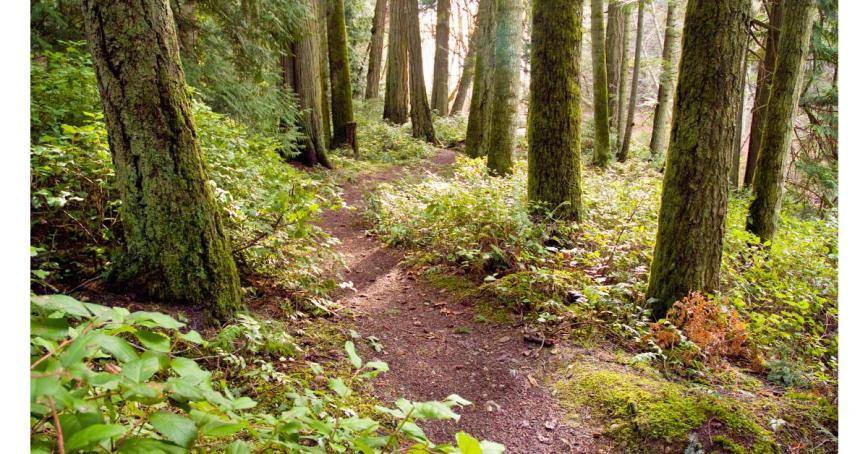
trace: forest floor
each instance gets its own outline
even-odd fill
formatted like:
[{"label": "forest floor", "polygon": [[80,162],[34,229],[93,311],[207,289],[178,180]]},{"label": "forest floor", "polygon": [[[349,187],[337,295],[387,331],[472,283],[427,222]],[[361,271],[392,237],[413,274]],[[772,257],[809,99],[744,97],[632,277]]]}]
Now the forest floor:
[{"label": "forest floor", "polygon": [[346,208],[325,213],[320,226],[340,240],[338,251],[344,255],[347,267],[343,277],[355,287],[342,290],[336,297],[339,306],[348,309],[346,316],[362,337],[374,336],[382,347],[380,352],[369,351],[368,356],[380,356],[391,368],[374,383],[376,397],[390,402],[402,397],[414,400],[440,400],[453,392],[475,403],[461,410],[461,421],[426,423],[423,428],[435,442],[446,442],[460,429],[478,438],[501,442],[511,452],[538,453],[593,452],[595,441],[591,431],[566,423],[564,410],[542,381],[549,363],[540,343],[525,342],[520,319],[500,322],[474,320],[471,302],[443,288],[437,288],[402,263],[404,252],[387,246],[368,234],[363,215],[365,194],[381,183],[431,172],[449,172],[456,155],[452,150],[441,151],[417,167],[396,167],[363,176],[343,186]]}]

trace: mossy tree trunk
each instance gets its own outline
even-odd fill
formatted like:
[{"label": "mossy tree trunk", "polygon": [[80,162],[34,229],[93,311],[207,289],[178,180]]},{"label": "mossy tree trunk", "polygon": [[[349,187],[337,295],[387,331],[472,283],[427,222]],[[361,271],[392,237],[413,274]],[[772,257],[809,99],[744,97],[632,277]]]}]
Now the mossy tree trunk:
[{"label": "mossy tree trunk", "polygon": [[733,154],[730,175],[730,184],[732,189],[739,189],[740,183],[741,152],[742,148],[742,137],[744,117],[744,110],[748,65],[748,49],[746,46],[742,53],[742,61],[740,86],[738,111],[735,124],[736,134],[732,152]]},{"label": "mossy tree trunk", "polygon": [[581,216],[581,104],[579,52],[582,40],[582,0],[532,0],[530,95],[528,119],[528,198],[533,203],[554,211],[560,217],[579,220]]},{"label": "mossy tree trunk", "polygon": [[783,19],[783,11],[782,0],[768,0],[769,27],[766,32],[764,43],[764,52],[763,59],[757,63],[757,80],[753,111],[750,128],[750,136],[745,166],[744,185],[748,186],[752,185],[764,130],[767,108],[773,75],[777,59],[779,38]]},{"label": "mossy tree trunk", "polygon": [[622,0],[609,0],[607,14],[606,37],[606,44],[605,48],[607,73],[609,124],[610,128],[616,128],[618,121],[617,115],[618,109],[618,98],[622,69],[622,49],[624,45],[626,20],[625,10],[626,6],[622,4]]},{"label": "mossy tree trunk", "polygon": [[[319,29],[317,17],[309,16],[302,19],[299,25],[302,34],[298,41],[292,44],[292,56],[289,69],[292,75],[293,90],[298,96],[299,106],[302,110],[300,121],[301,130],[306,134],[299,160],[307,166],[321,165],[328,168],[332,168],[327,153],[326,130],[324,132],[323,107],[328,105],[323,99],[321,79],[321,50]],[[316,0],[304,0],[311,11],[316,12]]]},{"label": "mossy tree trunk", "polygon": [[330,71],[331,101],[332,126],[333,132],[330,147],[335,148],[352,143],[353,139],[348,133],[354,130],[352,95],[352,84],[350,75],[344,7],[344,0],[329,0],[330,4],[327,13],[329,67]]},{"label": "mossy tree trunk", "polygon": [[491,94],[493,78],[494,38],[496,26],[495,17],[497,0],[480,0],[478,12],[478,23],[476,31],[477,47],[472,94],[468,118],[466,134],[465,151],[471,157],[485,156],[488,137],[488,120],[492,101]]},{"label": "mossy tree trunk", "polygon": [[766,113],[766,120],[753,183],[753,189],[756,195],[750,206],[747,222],[747,230],[758,235],[763,242],[772,240],[776,232],[783,191],[785,161],[791,146],[793,121],[800,94],[800,87],[806,58],[810,48],[810,41],[816,6],[815,0],[787,0],[784,4],[783,19],[776,63]]},{"label": "mossy tree trunk", "polygon": [[171,5],[177,28],[177,33],[179,41],[181,55],[184,62],[188,62],[195,61],[199,27],[196,15],[196,0],[172,0]]},{"label": "mossy tree trunk", "polygon": [[615,143],[609,146],[618,147],[624,135],[626,121],[628,100],[627,91],[628,84],[626,83],[630,67],[629,56],[631,29],[629,20],[632,13],[632,4],[624,5],[625,27],[623,44],[621,50],[621,61],[622,59],[620,80],[624,82],[619,83],[617,98],[618,101],[616,129],[610,132],[610,137],[614,135]]},{"label": "mossy tree trunk", "polygon": [[399,125],[406,123],[408,118],[409,91],[408,36],[409,19],[407,10],[404,6],[407,0],[389,0],[389,36],[387,56],[387,69],[383,117],[386,121]]},{"label": "mossy tree trunk", "polygon": [[421,34],[418,16],[418,0],[401,0],[408,13],[409,63],[411,116],[412,126],[412,133],[414,137],[423,139],[435,145],[439,145],[434,129],[431,112],[429,108],[424,77],[421,43]]},{"label": "mossy tree trunk", "polygon": [[320,113],[323,139],[326,148],[330,147],[331,133],[332,127],[331,120],[329,90],[330,80],[330,72],[328,54],[328,32],[327,27],[320,25],[328,23],[328,16],[329,0],[313,0],[311,3],[306,0],[301,0],[307,3],[317,15],[319,22],[314,25],[319,36],[315,44],[318,46],[319,64],[320,98],[321,96]]},{"label": "mossy tree trunk", "polygon": [[677,26],[677,20],[679,16],[681,0],[668,0],[667,5],[667,10],[664,41],[661,59],[662,59],[657,101],[655,108],[650,146],[651,156],[655,158],[663,154],[668,144],[670,129],[670,115],[672,107],[676,64],[676,50],[680,41],[680,31]]},{"label": "mossy tree trunk", "polygon": [[506,175],[512,173],[512,155],[515,144],[515,119],[518,105],[520,68],[521,68],[520,53],[522,42],[522,0],[499,0],[495,20],[497,24],[494,43],[495,50],[494,55],[492,93],[494,101],[490,109],[489,142],[487,148],[487,166],[493,175]]},{"label": "mossy tree trunk", "polygon": [[376,99],[379,95],[380,78],[382,69],[382,60],[384,41],[386,21],[388,0],[376,0],[374,15],[372,21],[370,50],[367,71],[365,99]]},{"label": "mossy tree trunk", "polygon": [[642,42],[643,37],[644,1],[640,1],[638,6],[633,69],[628,110],[623,136],[620,142],[620,146],[617,158],[619,162],[625,162],[628,157],[634,121],[636,106],[638,102],[638,83],[639,83]]},{"label": "mossy tree trunk", "polygon": [[125,242],[122,256],[113,265],[109,283],[121,288],[142,291],[151,297],[205,306],[216,319],[225,320],[241,306],[241,288],[230,245],[222,224],[220,211],[211,192],[194,123],[179,52],[179,45],[167,0],[84,0],[82,4],[86,27],[104,111],[110,148],[116,173],[116,182],[122,202],[120,210]]},{"label": "mossy tree trunk", "polygon": [[672,303],[692,291],[715,292],[719,285],[719,274],[728,197],[728,176],[731,163],[731,151],[735,137],[734,119],[738,105],[741,53],[747,44],[750,16],[750,0],[720,0],[716,1],[692,1],[688,3],[684,28],[683,49],[673,115],[672,139],[667,156],[655,248],[650,273],[647,295],[656,317],[663,317]]},{"label": "mossy tree trunk", "polygon": [[591,30],[592,42],[593,92],[595,134],[593,163],[598,166],[603,167],[607,166],[610,160],[610,137],[608,117],[608,89],[603,15],[603,0],[591,0]]},{"label": "mossy tree trunk", "polygon": [[477,47],[478,25],[471,33],[468,43],[468,48],[462,66],[462,73],[456,91],[451,110],[449,115],[454,116],[463,112],[466,102],[466,97],[474,78],[476,59]]},{"label": "mossy tree trunk", "polygon": [[437,0],[437,7],[436,32],[436,44],[432,79],[431,108],[439,113],[439,115],[444,116],[448,114],[449,96],[448,84],[449,80],[449,37],[450,33],[449,26],[451,4],[451,0]]}]

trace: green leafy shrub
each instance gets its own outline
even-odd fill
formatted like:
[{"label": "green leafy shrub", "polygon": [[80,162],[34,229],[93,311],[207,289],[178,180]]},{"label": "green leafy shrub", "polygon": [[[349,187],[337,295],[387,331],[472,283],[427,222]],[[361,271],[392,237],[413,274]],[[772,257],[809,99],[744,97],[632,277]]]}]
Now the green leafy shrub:
[{"label": "green leafy shrub", "polygon": [[[360,415],[351,407],[352,386],[389,370],[383,361],[363,362],[350,341],[344,345],[353,373],[348,382],[341,377],[323,377],[324,388],[286,386],[287,404],[279,414],[260,412],[256,401],[238,393],[192,358],[210,347],[197,331],[183,329],[186,325],[165,314],[154,312],[136,312],[81,302],[64,295],[32,296],[30,348],[31,364],[31,452],[181,452],[197,449],[244,453],[277,450],[313,453],[357,451],[375,453],[412,445],[407,452],[478,453],[503,453],[502,445],[478,441],[463,433],[457,435],[458,447],[432,444],[418,425],[420,421],[460,419],[453,409],[471,403],[453,394],[442,401],[414,402],[399,398],[392,407],[376,406],[381,421]],[[316,377],[324,374],[322,367],[315,363],[308,364]]]},{"label": "green leafy shrub", "polygon": [[66,47],[61,51],[45,51],[37,55],[32,55],[30,72],[31,86],[31,140],[35,141],[46,135],[63,135],[62,125],[80,126],[90,121],[95,113],[102,111],[97,87],[91,66],[90,55],[84,42],[62,42]]},{"label": "green leafy shrub", "polygon": [[467,128],[467,118],[459,115],[455,116],[443,116],[435,115],[433,122],[437,137],[443,146],[450,148],[455,147],[464,142]]},{"label": "green leafy shrub", "polygon": [[357,141],[360,149],[359,153],[362,160],[378,163],[393,164],[411,161],[427,157],[434,153],[435,149],[430,145],[411,136],[409,123],[401,126],[392,125],[382,120],[383,105],[381,100],[355,100],[354,105],[354,116],[358,124],[357,133]]}]

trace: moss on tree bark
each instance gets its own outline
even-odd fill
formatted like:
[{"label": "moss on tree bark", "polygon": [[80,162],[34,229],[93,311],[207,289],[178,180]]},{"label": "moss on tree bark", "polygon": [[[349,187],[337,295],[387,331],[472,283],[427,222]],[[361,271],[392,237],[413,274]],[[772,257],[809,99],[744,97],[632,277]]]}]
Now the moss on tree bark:
[{"label": "moss on tree bark", "polygon": [[644,2],[640,2],[638,7],[633,70],[628,111],[624,129],[624,133],[620,142],[620,146],[617,158],[619,162],[625,162],[628,158],[636,107],[638,100],[638,85],[639,79],[643,30]]},{"label": "moss on tree bark", "polygon": [[408,12],[408,18],[409,26],[408,30],[409,50],[411,115],[412,127],[412,133],[414,137],[423,139],[435,145],[439,145],[435,133],[430,109],[428,103],[423,68],[421,44],[421,35],[418,17],[418,0],[402,0]]},{"label": "moss on tree bark", "polygon": [[449,26],[451,4],[451,0],[437,0],[437,7],[436,32],[436,42],[432,80],[431,107],[433,110],[437,111],[439,115],[444,116],[448,114],[449,96],[448,86],[449,78],[449,37],[450,33]]},{"label": "moss on tree bark", "polygon": [[82,7],[104,110],[109,143],[116,172],[116,183],[123,203],[120,210],[125,242],[120,260],[114,263],[109,280],[115,286],[145,293],[153,298],[190,303],[206,307],[215,318],[225,320],[242,305],[240,285],[230,246],[205,171],[202,153],[197,137],[180,58],[178,41],[168,2],[164,0],[83,0]]},{"label": "moss on tree bark", "polygon": [[783,20],[777,57],[766,114],[766,120],[753,185],[755,197],[750,206],[747,221],[747,229],[758,235],[763,242],[772,240],[776,232],[783,192],[785,161],[791,146],[793,121],[800,94],[800,89],[805,60],[810,49],[810,40],[816,8],[815,0],[787,0],[784,4]]},{"label": "moss on tree bark", "polygon": [[348,134],[349,129],[346,125],[353,123],[352,84],[350,77],[349,62],[343,0],[328,0],[331,2],[328,9],[328,49],[330,74],[332,127],[333,131],[330,147],[334,148],[350,144],[352,139]]},{"label": "moss on tree bark", "polygon": [[655,107],[650,148],[652,159],[664,153],[669,141],[670,127],[670,115],[672,107],[675,76],[677,47],[680,41],[680,31],[677,26],[677,19],[679,15],[681,0],[668,0],[667,5],[667,11],[664,42],[661,59],[662,59],[657,101]]},{"label": "moss on tree bark", "polygon": [[672,140],[667,157],[656,241],[647,294],[656,317],[663,317],[671,304],[692,291],[715,292],[719,285],[719,274],[728,197],[728,176],[735,133],[734,123],[738,102],[742,50],[747,44],[750,15],[750,0],[689,1],[686,14],[681,65],[673,114]]},{"label": "moss on tree bark", "polygon": [[609,128],[607,67],[606,63],[605,42],[603,15],[603,0],[591,0],[591,25],[592,47],[594,120],[595,133],[593,163],[601,167],[607,166],[610,160],[610,135]]},{"label": "moss on tree bark", "polygon": [[466,97],[474,78],[475,70],[477,47],[478,25],[470,35],[467,52],[463,61],[462,72],[450,112],[449,116],[454,116],[462,112],[466,103]]},{"label": "moss on tree bark", "polygon": [[488,140],[488,120],[492,101],[491,96],[493,72],[494,47],[493,43],[496,26],[495,17],[497,0],[480,0],[478,14],[478,23],[476,32],[477,48],[472,94],[465,138],[465,152],[472,157],[478,157],[486,155],[486,148]]},{"label": "moss on tree bark", "polygon": [[379,95],[379,89],[381,72],[387,10],[388,0],[376,0],[374,14],[372,21],[371,40],[367,71],[365,99],[376,99]]},{"label": "moss on tree bark", "polygon": [[528,197],[531,202],[556,211],[556,215],[570,219],[581,219],[581,117],[580,62],[579,58],[582,28],[581,22],[582,0],[532,0],[530,96],[528,119]]},{"label": "moss on tree bark", "polygon": [[496,13],[496,28],[494,44],[495,49],[493,67],[492,95],[495,102],[491,104],[489,123],[489,142],[487,146],[487,166],[493,175],[506,175],[512,173],[512,155],[515,144],[515,118],[518,106],[520,67],[520,54],[522,26],[522,0],[499,0]]}]

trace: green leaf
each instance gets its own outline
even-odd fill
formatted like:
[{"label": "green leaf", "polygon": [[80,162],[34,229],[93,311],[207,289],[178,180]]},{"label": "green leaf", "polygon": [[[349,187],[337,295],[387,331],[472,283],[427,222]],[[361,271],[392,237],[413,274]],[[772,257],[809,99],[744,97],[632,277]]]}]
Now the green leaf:
[{"label": "green leaf", "polygon": [[137,323],[143,326],[150,327],[157,327],[167,329],[178,329],[186,325],[177,321],[170,316],[162,313],[139,311],[131,314],[128,319],[132,323]]},{"label": "green leaf", "polygon": [[331,378],[327,381],[329,386],[339,397],[346,397],[352,394],[352,392],[345,384],[342,378]]},{"label": "green leaf", "polygon": [[171,339],[161,333],[158,333],[145,330],[139,330],[135,332],[136,338],[140,341],[145,348],[159,352],[165,353],[170,351],[171,347]]},{"label": "green leaf", "polygon": [[210,377],[212,373],[201,369],[195,361],[187,358],[178,357],[171,360],[171,367],[179,376],[183,378],[185,382],[193,385],[197,385]]},{"label": "green leaf", "polygon": [[68,452],[82,449],[93,445],[105,440],[119,436],[124,433],[126,429],[123,426],[114,424],[94,424],[82,429],[70,437],[66,442],[65,447]]},{"label": "green leaf", "polygon": [[226,447],[225,454],[248,454],[252,452],[252,448],[251,444],[245,441],[239,440],[235,440],[230,444]]},{"label": "green leaf", "polygon": [[160,370],[159,360],[153,356],[132,361],[124,365],[122,376],[136,383],[143,383]]},{"label": "green leaf", "polygon": [[54,295],[43,295],[31,297],[31,303],[45,310],[61,312],[66,315],[78,317],[88,317],[92,315],[89,310],[79,301],[69,296],[60,294]]},{"label": "green leaf", "polygon": [[166,412],[159,412],[151,415],[149,422],[157,431],[175,444],[186,448],[190,447],[197,437],[198,431],[195,423],[188,418],[177,414]]},{"label": "green leaf", "polygon": [[160,440],[141,438],[131,438],[124,441],[119,447],[118,452],[122,454],[186,454],[188,451],[182,447],[176,446]]},{"label": "green leaf", "polygon": [[480,444],[483,454],[502,454],[506,451],[506,447],[499,443],[484,440],[480,442]]},{"label": "green leaf", "polygon": [[215,415],[198,410],[194,410],[190,412],[191,418],[195,421],[196,425],[201,429],[203,435],[211,437],[216,437],[230,435],[237,432],[243,428],[243,424],[223,420]]},{"label": "green leaf", "polygon": [[200,334],[196,330],[191,330],[186,333],[180,335],[180,338],[186,341],[198,345],[202,345],[206,343]]},{"label": "green leaf", "polygon": [[102,417],[96,413],[79,413],[73,414],[67,413],[58,416],[64,438],[68,439],[81,430],[92,425],[104,423]]},{"label": "green leaf", "polygon": [[456,394],[452,394],[448,396],[447,396],[445,400],[445,401],[449,402],[463,406],[467,406],[472,404],[472,402],[467,400]]},{"label": "green leaf", "polygon": [[100,333],[96,333],[92,338],[91,343],[99,348],[115,357],[118,360],[124,362],[129,362],[139,358],[134,348],[125,340],[121,338]]},{"label": "green leaf", "polygon": [[482,449],[478,440],[471,436],[463,432],[458,432],[456,435],[457,446],[462,454],[482,454]]},{"label": "green leaf", "polygon": [[354,432],[369,431],[375,431],[379,426],[377,422],[369,418],[351,417],[341,420],[339,425],[342,429],[346,429]]},{"label": "green leaf", "polygon": [[30,320],[31,324],[30,326],[31,336],[38,336],[56,340],[63,339],[68,335],[69,329],[69,324],[65,318],[34,317]]},{"label": "green leaf", "polygon": [[408,421],[401,427],[401,431],[412,439],[419,442],[428,443],[428,440],[424,432],[419,426],[412,422]]},{"label": "green leaf", "polygon": [[350,361],[355,368],[358,369],[362,367],[362,360],[356,352],[354,344],[352,341],[347,341],[345,344],[345,349]]},{"label": "green leaf", "polygon": [[96,349],[90,342],[95,332],[89,332],[78,337],[62,351],[59,357],[60,362],[63,366],[68,368],[81,361]]},{"label": "green leaf", "polygon": [[456,421],[460,420],[460,416],[451,410],[449,405],[443,402],[431,401],[426,402],[413,402],[416,409],[414,415],[423,420],[439,420],[452,419]]}]

